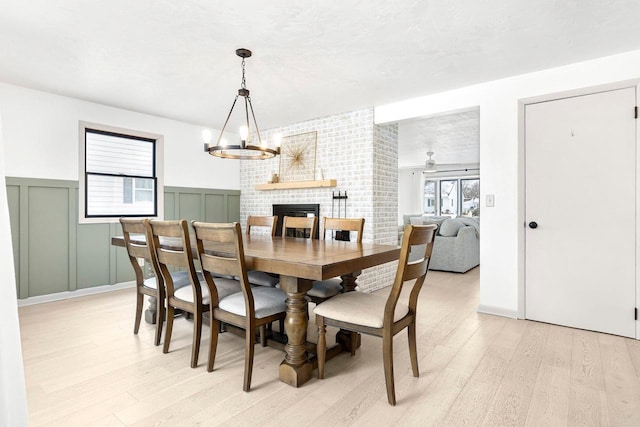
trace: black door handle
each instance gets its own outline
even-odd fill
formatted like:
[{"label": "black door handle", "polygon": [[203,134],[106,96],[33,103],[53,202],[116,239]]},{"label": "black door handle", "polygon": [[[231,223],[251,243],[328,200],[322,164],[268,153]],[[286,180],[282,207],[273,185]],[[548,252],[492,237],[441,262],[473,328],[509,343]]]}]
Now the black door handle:
[{"label": "black door handle", "polygon": [[538,226],[537,222],[533,221],[528,224],[529,228],[534,229],[536,229]]}]

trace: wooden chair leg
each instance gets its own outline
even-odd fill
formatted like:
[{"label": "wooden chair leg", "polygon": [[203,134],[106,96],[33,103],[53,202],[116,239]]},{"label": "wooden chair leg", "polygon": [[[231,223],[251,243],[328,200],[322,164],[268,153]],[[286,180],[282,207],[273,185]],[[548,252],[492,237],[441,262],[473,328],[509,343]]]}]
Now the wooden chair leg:
[{"label": "wooden chair leg", "polygon": [[210,325],[210,336],[209,351],[207,371],[212,373],[214,366],[215,359],[217,348],[218,338],[219,334],[220,322],[213,317],[213,313],[211,310],[210,315],[211,322]]},{"label": "wooden chair leg", "polygon": [[167,313],[166,318],[167,316],[165,335],[165,340],[163,348],[163,353],[169,353],[169,348],[172,332],[174,317],[174,306],[168,305],[167,309]]},{"label": "wooden chair leg", "polygon": [[352,331],[350,332],[351,350],[351,356],[355,356],[357,347],[357,338],[358,340],[357,333]]},{"label": "wooden chair leg", "polygon": [[266,325],[262,325],[259,327],[260,341],[260,342],[263,348],[267,346],[266,331]]},{"label": "wooden chair leg", "polygon": [[136,307],[135,319],[134,324],[134,334],[138,334],[142,314],[143,306],[143,301],[144,295],[142,294],[137,290],[136,289],[137,294]]},{"label": "wooden chair leg", "polygon": [[249,327],[245,332],[245,368],[243,390],[247,393],[250,389],[251,383],[253,362],[254,356],[254,339],[255,329]]},{"label": "wooden chair leg", "polygon": [[194,319],[193,342],[192,347],[191,368],[196,368],[197,366],[200,346],[202,326],[202,314],[200,310],[196,310],[194,314]]},{"label": "wooden chair leg", "polygon": [[317,352],[318,370],[318,379],[324,379],[324,368],[326,356],[326,327],[324,324],[324,318],[316,315],[316,323],[318,326],[318,340],[316,352]]},{"label": "wooden chair leg", "polygon": [[419,377],[419,372],[417,352],[416,337],[416,325],[415,320],[408,327],[408,332],[409,350],[412,368],[414,377]]},{"label": "wooden chair leg", "polygon": [[390,333],[383,335],[383,358],[385,377],[386,386],[389,404],[395,406],[396,402],[395,395],[394,379],[393,364],[393,337]]},{"label": "wooden chair leg", "polygon": [[161,339],[162,332],[163,326],[165,319],[165,310],[164,303],[159,301],[156,311],[156,327],[155,342],[155,346],[159,346]]}]

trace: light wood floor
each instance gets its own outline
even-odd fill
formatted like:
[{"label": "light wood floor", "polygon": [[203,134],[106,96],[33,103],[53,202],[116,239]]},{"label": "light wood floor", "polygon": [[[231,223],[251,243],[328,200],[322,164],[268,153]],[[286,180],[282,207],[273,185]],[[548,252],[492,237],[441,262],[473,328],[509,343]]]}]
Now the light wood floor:
[{"label": "light wood floor", "polygon": [[[479,268],[464,275],[430,272],[419,304],[418,352],[421,378],[412,377],[405,332],[395,338],[396,408],[386,403],[380,339],[365,336],[357,356],[341,355],[327,363],[325,380],[313,379],[298,390],[278,381],[278,366],[284,355],[275,349],[256,347],[252,392],[242,392],[243,339],[229,333],[221,335],[215,372],[205,372],[207,341],[204,337],[198,369],[189,368],[192,323],[178,318],[169,355],[152,345],[153,326],[143,323],[138,337],[132,334],[134,307],[133,289],[19,309],[31,425],[145,426],[150,425],[315,425],[322,426],[359,425],[363,426],[414,425],[425,426],[576,425],[640,426],[640,341],[534,322],[477,314]],[[310,339],[315,339],[316,331],[310,330]]]}]

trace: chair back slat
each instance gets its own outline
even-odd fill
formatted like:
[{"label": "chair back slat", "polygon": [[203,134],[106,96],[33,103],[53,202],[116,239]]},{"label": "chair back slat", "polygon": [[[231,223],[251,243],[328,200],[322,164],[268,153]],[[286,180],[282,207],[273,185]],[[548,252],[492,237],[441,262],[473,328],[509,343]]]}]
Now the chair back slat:
[{"label": "chair back slat", "polygon": [[[192,255],[188,225],[185,219],[170,221],[152,220],[149,222],[151,231],[152,245],[154,246],[160,271],[166,285],[167,293],[167,297],[172,297],[175,291],[173,281],[169,267],[174,267],[183,268],[189,272],[189,277],[194,296],[196,301],[202,301],[202,293],[194,264],[193,253]],[[171,248],[163,247],[161,243],[163,238],[176,238],[180,239],[180,245],[179,249],[174,243]]]},{"label": "chair back slat", "polygon": [[184,227],[186,227],[186,220],[166,221],[152,220],[153,228],[154,235],[165,237],[182,238],[184,234],[184,230],[180,221],[184,221]]},{"label": "chair back slat", "polygon": [[283,218],[282,233],[282,237],[287,237],[287,229],[301,229],[309,232],[310,239],[315,239],[318,220],[318,217],[294,217],[286,216]]},{"label": "chair back slat", "polygon": [[406,281],[415,279],[426,274],[427,266],[427,262],[421,262],[417,263],[413,263],[406,265],[403,277],[403,281],[407,282]]},{"label": "chair back slat", "polygon": [[251,229],[254,227],[266,227],[270,229],[269,231],[272,237],[275,235],[278,216],[253,216],[249,215],[247,219],[246,234],[251,234]]},{"label": "chair back slat", "polygon": [[339,218],[323,217],[322,222],[322,230],[321,234],[323,239],[326,239],[326,232],[341,231],[357,232],[356,242],[361,244],[362,240],[365,218]]},{"label": "chair back slat", "polygon": [[[428,267],[433,247],[437,225],[431,224],[429,225],[409,225],[405,226],[398,267],[395,279],[385,307],[385,314],[384,318],[385,326],[391,327],[393,320],[395,309],[404,284],[408,281],[415,280],[409,299],[409,306],[411,310],[415,312],[417,305],[417,299],[428,271]],[[409,256],[412,249],[420,251],[418,259],[410,263]]]},{"label": "chair back slat", "polygon": [[171,250],[167,250],[161,247],[157,250],[157,254],[159,263],[174,267],[183,268],[188,268],[189,262],[186,258],[184,252],[178,252]]},{"label": "chair back slat", "polygon": [[146,245],[140,245],[136,243],[132,243],[130,242],[128,246],[127,245],[129,255],[137,259],[140,258],[148,258],[149,251],[149,247],[145,244]]}]

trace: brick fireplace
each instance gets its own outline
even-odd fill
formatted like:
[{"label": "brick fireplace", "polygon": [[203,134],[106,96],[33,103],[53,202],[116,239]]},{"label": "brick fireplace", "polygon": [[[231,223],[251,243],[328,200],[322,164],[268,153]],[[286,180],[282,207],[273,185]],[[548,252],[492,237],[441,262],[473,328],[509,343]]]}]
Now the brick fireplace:
[{"label": "brick fireplace", "polygon": [[[363,242],[397,245],[397,193],[398,189],[397,124],[388,124],[380,126],[374,124],[373,109],[365,109],[311,120],[261,132],[262,139],[270,140],[276,132],[288,136],[313,131],[317,131],[316,170],[315,179],[337,179],[337,188],[304,188],[265,190],[256,190],[255,185],[267,183],[273,173],[279,173],[279,157],[262,161],[240,161],[241,186],[240,219],[244,227],[248,215],[273,215],[273,205],[319,204],[318,217],[331,216],[334,191],[348,192],[349,196],[346,217],[365,217]],[[365,270],[358,279],[359,290],[370,291],[389,286],[393,281],[397,263],[389,263],[384,265]]]}]

